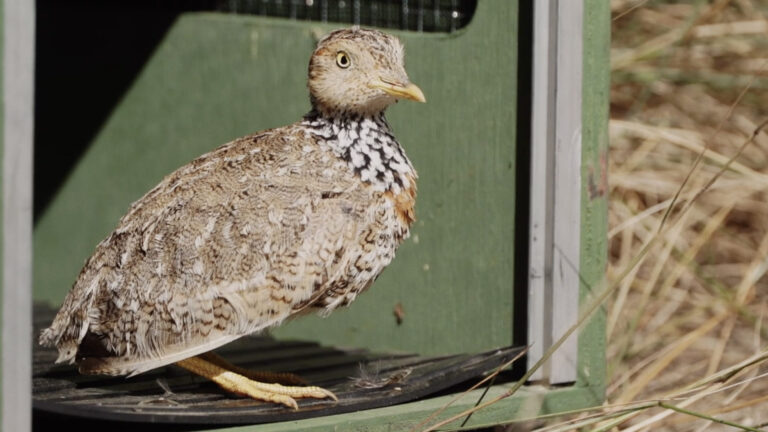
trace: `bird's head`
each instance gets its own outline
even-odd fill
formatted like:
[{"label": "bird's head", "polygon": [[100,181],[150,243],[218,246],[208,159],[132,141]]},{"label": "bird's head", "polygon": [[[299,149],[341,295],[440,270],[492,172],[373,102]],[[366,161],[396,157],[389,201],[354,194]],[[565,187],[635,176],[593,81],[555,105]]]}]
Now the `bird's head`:
[{"label": "bird's head", "polygon": [[337,30],[320,40],[310,60],[308,85],[313,106],[319,112],[327,115],[344,112],[366,115],[379,113],[399,99],[409,99],[425,103],[425,98],[421,90],[410,82],[404,67],[404,49],[399,40],[395,37],[376,30],[354,28]]}]

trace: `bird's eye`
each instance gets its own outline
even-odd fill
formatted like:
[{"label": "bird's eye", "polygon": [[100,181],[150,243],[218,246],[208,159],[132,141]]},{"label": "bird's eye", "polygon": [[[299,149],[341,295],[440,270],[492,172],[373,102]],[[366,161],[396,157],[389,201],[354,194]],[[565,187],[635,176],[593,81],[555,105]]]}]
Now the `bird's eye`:
[{"label": "bird's eye", "polygon": [[343,51],[341,51],[337,53],[336,60],[337,65],[342,68],[347,68],[350,66],[351,62],[349,57],[348,54]]}]

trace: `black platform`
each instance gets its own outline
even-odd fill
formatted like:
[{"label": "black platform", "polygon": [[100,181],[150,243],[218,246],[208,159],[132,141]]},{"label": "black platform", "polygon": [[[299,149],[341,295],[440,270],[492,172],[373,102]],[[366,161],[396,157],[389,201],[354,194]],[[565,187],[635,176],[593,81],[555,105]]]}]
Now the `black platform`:
[{"label": "black platform", "polygon": [[[340,398],[338,402],[307,399],[298,400],[299,410],[292,410],[281,405],[261,402],[228,394],[214,384],[174,366],[159,368],[132,378],[79,375],[71,365],[54,365],[56,351],[35,346],[33,372],[33,406],[39,417],[57,418],[62,416],[112,421],[196,425],[265,423],[337,414],[398,404],[434,394],[493,370],[520,352],[520,347],[506,348],[480,354],[431,357],[407,354],[379,354],[360,349],[345,349],[326,347],[312,342],[275,340],[269,337],[245,337],[216,351],[224,357],[239,366],[255,370],[282,371],[296,373],[313,385],[317,385],[332,391]],[[36,308],[35,320],[36,334],[42,326],[49,324],[53,313],[50,309]]]}]

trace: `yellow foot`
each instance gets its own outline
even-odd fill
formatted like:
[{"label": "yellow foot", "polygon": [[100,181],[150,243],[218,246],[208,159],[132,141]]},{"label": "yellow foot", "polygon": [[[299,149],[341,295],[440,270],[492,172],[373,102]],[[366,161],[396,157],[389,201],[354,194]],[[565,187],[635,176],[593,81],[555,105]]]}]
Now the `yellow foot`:
[{"label": "yellow foot", "polygon": [[199,356],[189,358],[176,363],[179,366],[215,382],[221,387],[228,391],[253,398],[259,400],[283,404],[294,409],[298,409],[298,405],[295,399],[302,398],[310,398],[323,399],[328,398],[338,401],[337,397],[331,392],[322,388],[313,386],[299,387],[265,383],[253,380],[235,372],[228,370],[220,365]]},{"label": "yellow foot", "polygon": [[254,371],[234,365],[212,351],[198,356],[200,358],[221,367],[222,368],[246,377],[252,380],[268,383],[277,383],[285,385],[300,386],[306,386],[308,383],[296,374],[284,372]]}]

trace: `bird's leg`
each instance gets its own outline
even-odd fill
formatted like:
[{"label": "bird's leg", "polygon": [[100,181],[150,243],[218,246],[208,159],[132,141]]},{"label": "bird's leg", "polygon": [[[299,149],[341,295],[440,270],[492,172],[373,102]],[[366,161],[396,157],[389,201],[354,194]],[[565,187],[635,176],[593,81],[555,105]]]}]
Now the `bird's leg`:
[{"label": "bird's leg", "polygon": [[286,372],[254,371],[234,365],[219,355],[211,351],[200,355],[198,357],[215,364],[222,368],[246,377],[252,380],[270,383],[277,383],[285,385],[297,385],[306,386],[308,383],[298,375]]},{"label": "bird's leg", "polygon": [[264,383],[250,379],[242,375],[224,368],[198,355],[175,363],[179,366],[205,378],[212,380],[225,390],[259,400],[283,404],[294,409],[299,409],[295,399],[300,398],[315,398],[319,399],[330,398],[334,400],[338,400],[336,396],[330,391],[315,386],[303,387],[285,386],[278,384]]}]

